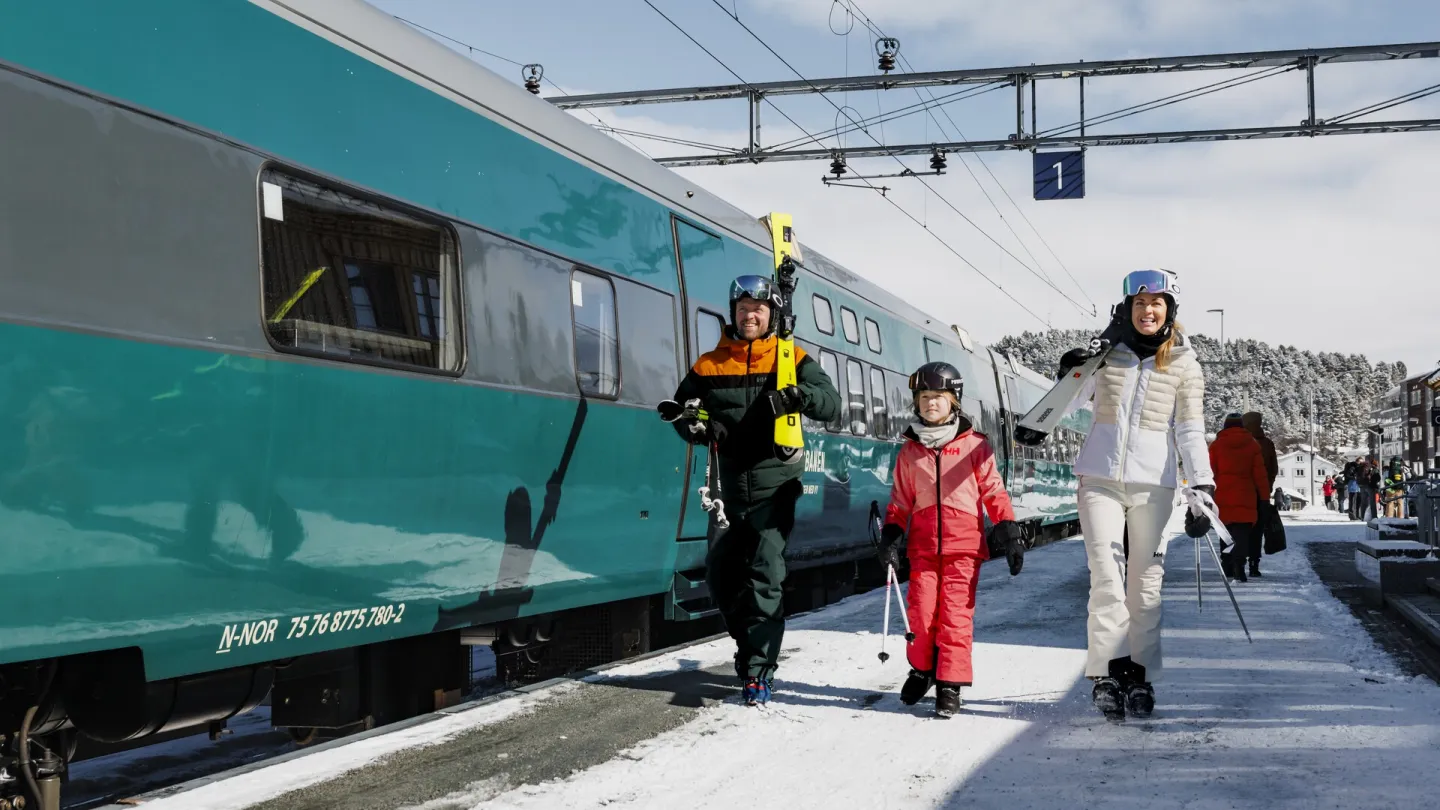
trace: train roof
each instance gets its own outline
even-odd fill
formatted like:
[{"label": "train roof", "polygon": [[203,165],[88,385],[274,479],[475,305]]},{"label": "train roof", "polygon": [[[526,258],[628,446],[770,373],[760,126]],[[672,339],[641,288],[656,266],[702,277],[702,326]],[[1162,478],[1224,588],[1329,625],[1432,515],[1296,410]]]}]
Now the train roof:
[{"label": "train roof", "polygon": [[[771,250],[769,231],[759,219],[543,100],[363,0],[251,0],[258,5],[389,70],[633,188],[678,211],[686,212],[767,253]],[[801,243],[804,268],[843,286],[855,294],[954,345],[962,345],[956,334],[944,323]],[[801,222],[796,231],[805,232]]]}]

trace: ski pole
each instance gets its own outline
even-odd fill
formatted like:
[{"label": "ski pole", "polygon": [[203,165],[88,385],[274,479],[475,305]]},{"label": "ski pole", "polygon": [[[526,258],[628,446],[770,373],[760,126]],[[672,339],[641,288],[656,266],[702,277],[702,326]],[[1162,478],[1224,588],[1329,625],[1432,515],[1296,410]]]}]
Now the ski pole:
[{"label": "ski pole", "polygon": [[1201,547],[1199,538],[1193,538],[1195,546],[1194,552],[1195,560],[1195,571],[1197,579],[1197,603],[1199,611],[1203,611],[1203,596],[1201,566]]},{"label": "ski pole", "polygon": [[898,577],[895,572],[893,566],[887,566],[889,569],[889,582],[894,592],[896,600],[900,607],[900,613],[905,631],[905,639],[907,643],[911,642],[915,639],[915,634],[911,630],[908,620],[908,609],[903,595],[900,590],[898,583]]},{"label": "ski pole", "polygon": [[1223,568],[1219,554],[1208,532],[1205,536],[1206,541],[1209,546],[1218,569],[1221,571],[1221,579],[1224,584],[1238,618],[1248,640],[1253,644],[1253,639],[1250,635],[1239,606],[1229,583],[1229,579],[1224,575]]},{"label": "ski pole", "polygon": [[882,638],[881,651],[879,654],[879,660],[883,663],[888,661],[889,656],[885,651],[885,643],[888,636],[888,629],[890,613],[891,597],[892,593],[890,588],[891,580],[893,576],[893,568],[887,567],[886,597],[885,599],[884,616],[882,628]]}]

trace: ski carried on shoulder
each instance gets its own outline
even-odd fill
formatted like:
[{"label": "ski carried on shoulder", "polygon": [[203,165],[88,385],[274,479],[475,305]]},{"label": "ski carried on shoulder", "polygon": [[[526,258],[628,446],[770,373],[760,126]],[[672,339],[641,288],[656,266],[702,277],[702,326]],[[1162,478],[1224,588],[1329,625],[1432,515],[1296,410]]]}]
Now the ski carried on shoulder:
[{"label": "ski carried on shoulder", "polygon": [[1092,339],[1088,347],[1093,354],[1082,366],[1071,369],[1018,421],[1015,431],[1015,442],[1029,446],[1039,446],[1056,427],[1071,403],[1104,364],[1114,344],[1103,336]]}]

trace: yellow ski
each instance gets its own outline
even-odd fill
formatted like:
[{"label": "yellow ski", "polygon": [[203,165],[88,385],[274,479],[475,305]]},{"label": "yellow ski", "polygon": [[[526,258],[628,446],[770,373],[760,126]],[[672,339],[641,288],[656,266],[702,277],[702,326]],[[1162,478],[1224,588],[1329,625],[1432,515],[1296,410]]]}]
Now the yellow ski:
[{"label": "yellow ski", "polygon": [[[795,277],[796,263],[800,260],[798,243],[794,238],[791,215],[773,212],[766,217],[772,236],[776,281],[783,297],[781,312],[777,313],[777,391],[797,383],[795,348],[793,339],[794,323],[792,300],[796,285]],[[787,414],[776,419],[774,438],[778,455],[783,461],[792,462],[803,458],[803,433],[799,414]]]}]

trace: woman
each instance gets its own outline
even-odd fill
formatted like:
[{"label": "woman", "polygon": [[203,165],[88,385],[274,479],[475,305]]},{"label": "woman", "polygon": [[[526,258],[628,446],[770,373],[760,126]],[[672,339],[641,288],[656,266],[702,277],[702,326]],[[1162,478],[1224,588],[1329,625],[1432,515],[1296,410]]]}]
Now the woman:
[{"label": "woman", "polygon": [[[1111,720],[1123,718],[1126,711],[1147,718],[1155,706],[1153,683],[1161,672],[1161,588],[1164,575],[1164,529],[1171,515],[1178,483],[1176,447],[1193,489],[1212,495],[1215,489],[1204,437],[1202,369],[1177,320],[1178,291],[1173,274],[1163,270],[1141,270],[1130,273],[1123,282],[1124,299],[1102,337],[1114,344],[1104,364],[1070,407],[1094,398],[1094,421],[1074,467],[1080,483],[1077,497],[1091,580],[1086,675],[1094,681],[1092,700]],[[1092,355],[1087,349],[1074,349],[1061,359],[1062,376]],[[1208,519],[1187,515],[1187,533],[1201,537],[1209,528]],[[1128,554],[1122,542],[1128,526]]]},{"label": "woman", "polygon": [[1335,510],[1334,496],[1336,489],[1333,476],[1327,476],[1322,486],[1322,492],[1327,510]]},{"label": "woman", "polygon": [[[1235,543],[1221,558],[1225,575],[1241,582],[1248,581],[1245,568],[1246,558],[1255,559],[1259,552],[1249,553],[1252,543],[1260,543],[1260,532],[1256,530],[1259,519],[1258,504],[1265,499],[1269,481],[1261,446],[1244,425],[1241,413],[1229,413],[1209,451],[1209,458],[1215,480],[1215,500],[1219,508],[1218,515]],[[1252,564],[1251,573],[1259,576],[1258,564]]]}]

